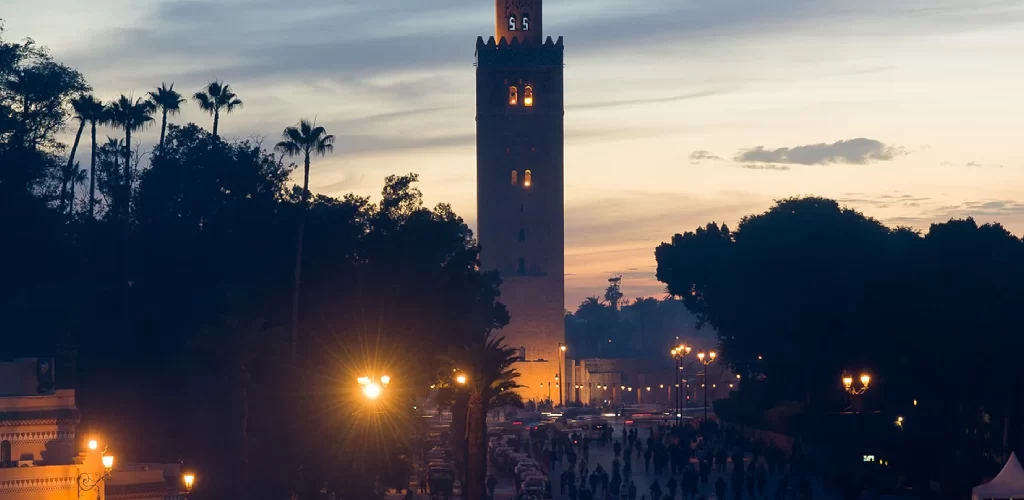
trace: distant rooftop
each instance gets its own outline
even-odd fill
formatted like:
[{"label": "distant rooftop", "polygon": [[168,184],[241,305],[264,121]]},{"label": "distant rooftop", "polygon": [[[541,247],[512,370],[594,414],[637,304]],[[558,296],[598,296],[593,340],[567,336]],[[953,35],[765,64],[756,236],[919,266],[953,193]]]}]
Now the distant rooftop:
[{"label": "distant rooftop", "polygon": [[50,395],[55,393],[54,362],[53,358],[18,358],[11,361],[0,362],[0,397]]}]

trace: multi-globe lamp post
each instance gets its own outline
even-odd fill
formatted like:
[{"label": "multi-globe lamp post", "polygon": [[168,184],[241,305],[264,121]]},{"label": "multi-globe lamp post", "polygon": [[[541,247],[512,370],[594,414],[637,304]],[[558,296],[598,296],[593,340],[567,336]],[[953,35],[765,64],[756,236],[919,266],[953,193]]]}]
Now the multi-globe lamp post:
[{"label": "multi-globe lamp post", "polygon": [[675,416],[677,426],[681,424],[682,396],[681,380],[682,360],[692,351],[692,347],[685,344],[681,344],[670,351],[671,355],[676,362],[675,377]]},{"label": "multi-globe lamp post", "polygon": [[867,372],[862,372],[859,377],[860,387],[855,386],[853,375],[847,372],[844,372],[841,378],[842,384],[845,391],[850,397],[850,405],[853,409],[853,397],[862,395],[869,390],[872,378]]},{"label": "multi-globe lamp post", "polygon": [[389,384],[391,380],[390,376],[385,375],[376,380],[370,377],[366,376],[357,377],[357,381],[361,387],[362,394],[371,402],[379,399]]},{"label": "multi-globe lamp post", "polygon": [[717,357],[717,353],[713,350],[706,354],[702,351],[698,352],[697,357],[698,362],[704,365],[704,417],[705,422],[708,418],[708,387],[709,383],[708,372],[708,367]]}]

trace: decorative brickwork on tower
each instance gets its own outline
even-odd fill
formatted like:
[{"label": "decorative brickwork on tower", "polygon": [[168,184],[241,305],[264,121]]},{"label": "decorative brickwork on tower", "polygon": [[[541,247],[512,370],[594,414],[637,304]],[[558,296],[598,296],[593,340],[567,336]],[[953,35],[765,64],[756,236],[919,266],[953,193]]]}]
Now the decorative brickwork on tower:
[{"label": "decorative brickwork on tower", "polygon": [[[496,0],[496,36],[486,41],[479,37],[476,46],[477,76],[477,146],[478,232],[483,270],[499,270],[503,281],[501,301],[509,308],[511,323],[503,332],[509,345],[524,348],[524,361],[516,366],[522,376],[519,382],[527,387],[521,391],[526,399],[545,399],[559,369],[560,355],[559,346],[564,340],[564,300],[563,117],[563,40],[542,39],[541,0]],[[556,389],[550,393],[556,403],[560,400]]]}]

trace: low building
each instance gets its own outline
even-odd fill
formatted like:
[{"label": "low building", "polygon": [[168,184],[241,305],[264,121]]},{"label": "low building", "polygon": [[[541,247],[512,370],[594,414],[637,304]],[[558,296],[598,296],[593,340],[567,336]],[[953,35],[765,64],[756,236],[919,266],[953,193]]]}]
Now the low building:
[{"label": "low building", "polygon": [[55,389],[54,362],[49,358],[23,358],[0,363],[0,500],[52,500],[109,499],[170,500],[186,499],[183,478],[178,464],[115,464],[100,443],[79,439],[75,432],[80,419],[73,389]]},{"label": "low building", "polygon": [[132,463],[116,468],[106,485],[106,500],[187,500],[187,494],[184,487],[183,475],[180,464]]}]

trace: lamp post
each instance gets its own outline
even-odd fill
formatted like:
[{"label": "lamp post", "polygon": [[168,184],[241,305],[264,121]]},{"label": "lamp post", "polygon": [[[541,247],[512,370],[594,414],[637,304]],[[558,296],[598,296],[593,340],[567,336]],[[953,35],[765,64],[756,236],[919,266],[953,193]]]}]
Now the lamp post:
[{"label": "lamp post", "polygon": [[[114,457],[110,455],[106,455],[106,447],[101,456],[103,468],[103,474],[96,477],[89,473],[80,473],[77,480],[78,498],[80,498],[83,491],[90,491],[95,490],[97,499],[101,499],[101,492],[99,487],[102,482],[110,479],[114,461]],[[93,452],[99,447],[95,439],[88,442],[88,448]]]},{"label": "lamp post", "polygon": [[862,372],[859,378],[860,383],[860,387],[854,387],[854,378],[849,372],[844,372],[841,379],[845,392],[850,395],[850,406],[853,407],[853,397],[862,395],[869,389],[871,381],[871,376],[865,372]]},{"label": "lamp post", "polygon": [[704,370],[704,420],[707,421],[708,417],[708,399],[707,397],[709,380],[708,375],[708,366],[717,358],[717,353],[713,350],[706,354],[702,351],[698,352],[697,357],[699,362],[704,365],[705,369]]},{"label": "lamp post", "polygon": [[[558,376],[556,377],[556,381],[561,380],[563,358],[567,350],[567,346],[563,343],[559,343],[558,366]],[[563,406],[562,390],[559,385],[559,407]]]},{"label": "lamp post", "polygon": [[681,382],[682,360],[686,356],[692,351],[692,347],[685,344],[681,344],[670,351],[671,355],[676,362],[675,377],[676,384],[675,399],[675,406],[676,424],[681,426],[681,417],[682,399]]},{"label": "lamp post", "polygon": [[379,377],[379,383],[371,378],[366,376],[358,377],[357,381],[361,387],[361,390],[364,396],[370,401],[375,401],[380,398],[384,390],[389,384],[391,380],[390,376],[385,375]]},{"label": "lamp post", "polygon": [[193,489],[195,479],[195,475],[191,473],[186,473],[183,477],[183,481],[186,489],[186,493],[190,493]]}]

